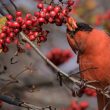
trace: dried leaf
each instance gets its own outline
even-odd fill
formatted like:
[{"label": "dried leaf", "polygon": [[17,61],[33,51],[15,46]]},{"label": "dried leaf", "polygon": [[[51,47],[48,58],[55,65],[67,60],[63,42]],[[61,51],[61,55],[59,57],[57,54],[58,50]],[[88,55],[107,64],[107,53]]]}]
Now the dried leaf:
[{"label": "dried leaf", "polygon": [[6,17],[0,17],[0,31],[1,33],[1,29],[5,24],[7,20]]},{"label": "dried leaf", "polygon": [[[4,26],[7,20],[6,17],[0,17],[0,33],[2,28]],[[0,54],[2,51],[2,49],[0,49]]]}]

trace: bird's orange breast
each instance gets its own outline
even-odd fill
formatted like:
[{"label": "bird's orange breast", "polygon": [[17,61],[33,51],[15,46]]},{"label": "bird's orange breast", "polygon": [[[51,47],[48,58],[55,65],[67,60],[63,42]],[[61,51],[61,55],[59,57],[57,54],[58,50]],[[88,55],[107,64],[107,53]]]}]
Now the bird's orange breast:
[{"label": "bird's orange breast", "polygon": [[94,29],[89,35],[88,38],[85,51],[84,53],[80,55],[79,60],[80,70],[82,70],[93,67],[94,68],[98,68],[96,69],[90,69],[81,74],[81,75],[84,79],[91,80],[95,80],[99,81],[99,84],[98,85],[103,88],[104,87],[109,84],[110,84],[110,39],[108,35],[104,32],[99,30]]}]

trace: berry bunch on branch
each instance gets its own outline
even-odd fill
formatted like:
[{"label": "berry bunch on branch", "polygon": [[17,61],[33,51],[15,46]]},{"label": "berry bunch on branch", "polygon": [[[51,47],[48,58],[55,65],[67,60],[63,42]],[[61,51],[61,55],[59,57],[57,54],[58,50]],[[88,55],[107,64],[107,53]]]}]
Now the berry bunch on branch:
[{"label": "berry bunch on branch", "polygon": [[19,33],[22,32],[26,34],[30,40],[36,42],[38,44],[47,40],[47,36],[49,32],[48,30],[44,30],[42,26],[49,23],[52,24],[54,23],[55,24],[58,26],[62,26],[62,24],[65,24],[69,16],[69,12],[71,11],[71,7],[75,4],[74,3],[72,0],[68,0],[64,7],[59,5],[52,4],[48,5],[42,4],[44,3],[38,3],[37,5],[37,9],[38,7],[39,11],[35,11],[33,16],[31,13],[27,13],[24,18],[23,15],[21,11],[16,10],[15,17],[14,17],[11,15],[10,14],[6,15],[7,20],[5,24],[2,28],[0,34],[0,49],[4,50],[3,51],[3,52],[7,52],[8,50],[8,44],[12,43],[16,41],[18,46],[20,43],[20,38]]}]

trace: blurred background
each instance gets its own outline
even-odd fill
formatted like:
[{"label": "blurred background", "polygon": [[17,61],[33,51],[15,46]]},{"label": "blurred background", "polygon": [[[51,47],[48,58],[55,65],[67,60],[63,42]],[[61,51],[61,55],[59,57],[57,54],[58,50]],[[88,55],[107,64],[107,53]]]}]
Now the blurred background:
[{"label": "blurred background", "polygon": [[[14,98],[21,99],[26,102],[34,105],[43,107],[46,106],[50,105],[58,109],[69,109],[69,105],[70,106],[72,101],[75,100],[79,102],[83,101],[87,101],[89,103],[89,107],[85,110],[96,110],[97,108],[97,104],[96,97],[94,96],[89,96],[85,94],[80,98],[76,97],[72,97],[72,93],[71,92],[65,85],[61,86],[60,85],[56,75],[54,71],[36,54],[34,50],[30,49],[27,49],[25,53],[22,53],[15,57],[14,60],[19,62],[15,64],[10,64],[10,60],[15,53],[16,51],[16,47],[15,49],[13,45],[10,45],[11,50],[7,53],[1,53],[0,56],[0,71],[4,71],[5,72],[0,74],[0,86],[1,94],[5,94],[10,96]],[[85,22],[97,28],[103,29],[107,32],[109,33],[110,31],[110,5],[109,0],[76,0],[76,4],[71,12],[71,16],[73,16],[76,20],[81,22]],[[39,46],[40,50],[46,55],[48,56],[48,53],[54,49],[56,49],[56,51],[59,51],[58,48],[62,50],[69,50],[69,51],[72,55],[68,60],[58,65],[62,70],[69,74],[71,71],[75,73],[79,71],[79,67],[77,63],[77,55],[74,54],[68,44],[66,37],[66,28],[64,25],[60,27],[53,25],[47,24],[49,25],[43,26],[47,29],[50,30],[47,41]],[[36,4],[41,1],[39,0],[13,0],[14,4],[15,3],[19,10],[23,10],[24,16],[27,13],[31,13],[33,14],[36,9]],[[3,104],[0,109],[3,110],[26,110],[23,108],[17,107],[4,103]],[[17,77],[19,83],[17,83],[7,84],[8,78],[9,80],[10,75],[15,76],[20,73],[21,72],[23,73]],[[12,13],[15,13],[14,9],[8,0],[3,0],[4,2]],[[24,68],[28,66],[30,67],[30,63],[32,71],[26,70],[25,72]],[[63,58],[59,54],[59,59]],[[70,84],[68,83],[70,82],[66,81],[66,85]],[[50,2],[51,1],[47,0],[46,2]],[[0,3],[0,8],[2,8],[1,4]]]}]

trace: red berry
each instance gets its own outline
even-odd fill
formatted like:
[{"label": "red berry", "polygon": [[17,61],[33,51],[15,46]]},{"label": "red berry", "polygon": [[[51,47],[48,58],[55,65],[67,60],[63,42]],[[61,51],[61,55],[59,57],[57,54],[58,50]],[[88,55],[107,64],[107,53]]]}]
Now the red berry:
[{"label": "red berry", "polygon": [[27,13],[25,18],[28,20],[30,20],[32,18],[32,14],[28,13],[28,15]]},{"label": "red berry", "polygon": [[55,17],[56,16],[56,12],[55,11],[51,11],[50,14],[51,17]]},{"label": "red berry", "polygon": [[14,33],[17,34],[19,31],[19,29],[14,29]]},{"label": "red berry", "polygon": [[11,43],[11,40],[8,36],[5,40],[6,43],[9,44]]},{"label": "red berry", "polygon": [[13,21],[13,27],[15,28],[19,28],[20,26],[20,24],[19,23],[15,21],[14,23]]},{"label": "red berry", "polygon": [[37,38],[33,35],[30,35],[29,38],[32,42],[33,41]]},{"label": "red berry", "polygon": [[5,38],[6,36],[7,35],[3,32],[1,33],[0,34],[0,38]]},{"label": "red berry", "polygon": [[31,45],[28,43],[25,44],[26,49],[31,49]]},{"label": "red berry", "polygon": [[47,20],[50,16],[50,14],[48,12],[45,14],[45,18],[47,18]]},{"label": "red berry", "polygon": [[18,17],[17,16],[16,21],[21,24],[23,22],[23,18],[22,17]]},{"label": "red berry", "polygon": [[42,41],[42,42],[47,40],[48,39],[44,36],[40,36],[40,41]]},{"label": "red berry", "polygon": [[39,17],[40,13],[38,12],[34,12],[34,16]]},{"label": "red berry", "polygon": [[80,108],[77,102],[73,100],[71,104],[71,108],[74,110],[80,110]]},{"label": "red berry", "polygon": [[47,12],[47,8],[43,8],[42,11],[46,13]]},{"label": "red berry", "polygon": [[12,27],[13,27],[13,22],[9,21],[7,21],[6,24],[7,26]]},{"label": "red berry", "polygon": [[26,27],[26,24],[24,24],[20,27],[23,29],[26,29],[27,25]]},{"label": "red berry", "polygon": [[15,36],[16,35],[12,32],[10,32],[9,35],[10,38],[14,38]]},{"label": "red berry", "polygon": [[45,16],[45,12],[41,11],[40,13],[40,17],[45,18],[46,14]]},{"label": "red berry", "polygon": [[41,17],[39,18],[38,19],[39,24],[40,23],[44,23],[45,21],[45,19]]},{"label": "red berry", "polygon": [[56,6],[54,9],[54,10],[57,14],[61,9],[61,7],[60,6]]},{"label": "red berry", "polygon": [[72,0],[68,0],[67,4],[68,4],[69,7],[73,5],[74,3],[74,1]]},{"label": "red berry", "polygon": [[0,44],[3,44],[4,42],[4,40],[2,39],[0,39]]},{"label": "red berry", "polygon": [[41,9],[45,6],[41,3],[38,3],[37,6],[37,8]]},{"label": "red berry", "polygon": [[48,20],[49,22],[50,23],[54,23],[54,19],[51,17],[50,16]]},{"label": "red berry", "polygon": [[65,8],[65,9],[62,10],[62,13],[64,16],[68,15],[69,11],[69,10]]},{"label": "red berry", "polygon": [[52,11],[54,7],[51,5],[50,4],[47,8],[48,11]]},{"label": "red berry", "polygon": [[31,26],[32,25],[32,21],[30,20],[28,20],[25,22],[26,26]]},{"label": "red berry", "polygon": [[27,30],[22,31],[26,34],[29,34],[29,31]]},{"label": "red berry", "polygon": [[80,104],[79,104],[81,109],[83,110],[87,109],[87,108],[89,105],[87,101],[82,101],[84,102],[80,102]]},{"label": "red berry", "polygon": [[21,17],[22,16],[22,12],[20,11],[16,11],[16,15],[17,17]]},{"label": "red berry", "polygon": [[37,17],[33,16],[32,19],[32,23],[36,23],[37,21]]},{"label": "red berry", "polygon": [[6,32],[8,28],[7,26],[3,26],[2,28],[2,32]]},{"label": "red berry", "polygon": [[38,32],[34,32],[34,36],[36,37],[40,34]]},{"label": "red berry", "polygon": [[13,19],[12,15],[8,14],[7,16],[6,14],[6,18],[9,20],[13,20]]}]

